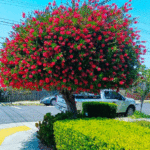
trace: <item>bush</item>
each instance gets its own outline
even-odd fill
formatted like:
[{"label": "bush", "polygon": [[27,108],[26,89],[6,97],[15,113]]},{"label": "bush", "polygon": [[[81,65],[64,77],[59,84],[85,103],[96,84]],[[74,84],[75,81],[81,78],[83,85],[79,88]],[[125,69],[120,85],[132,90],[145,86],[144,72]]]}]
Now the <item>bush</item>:
[{"label": "bush", "polygon": [[[55,145],[56,145],[55,143],[54,136],[53,123],[58,120],[72,119],[73,113],[69,112],[63,113],[64,112],[60,113],[56,114],[58,115],[52,116],[51,113],[47,113],[44,117],[44,119],[41,124],[41,122],[35,124],[35,126],[39,128],[39,131],[37,131],[37,138],[39,138],[41,142],[47,146],[54,146],[52,147],[56,148]],[[82,118],[85,116],[81,114],[80,114],[78,110],[77,118]]]},{"label": "bush", "polygon": [[117,105],[115,104],[103,102],[84,102],[82,103],[82,107],[83,109],[82,114],[86,114],[87,112],[88,117],[103,117],[110,118],[114,118],[116,117],[116,113]]},{"label": "bush", "polygon": [[55,145],[54,135],[53,132],[54,134],[53,130],[54,116],[51,115],[51,113],[47,113],[44,117],[44,119],[41,124],[41,122],[38,123],[40,124],[36,124],[36,127],[39,127],[39,131],[37,131],[37,138],[39,138],[41,142],[47,146]]},{"label": "bush", "polygon": [[85,118],[87,119],[68,120],[56,121],[54,124],[54,130],[55,140],[57,144],[56,147],[59,150],[66,149],[77,150],[75,149],[82,150],[84,149],[89,150],[130,150],[140,150],[144,150],[149,149],[150,145],[150,141],[149,143],[148,140],[150,137],[150,129],[143,127],[131,122],[128,122],[111,119],[97,118]]}]

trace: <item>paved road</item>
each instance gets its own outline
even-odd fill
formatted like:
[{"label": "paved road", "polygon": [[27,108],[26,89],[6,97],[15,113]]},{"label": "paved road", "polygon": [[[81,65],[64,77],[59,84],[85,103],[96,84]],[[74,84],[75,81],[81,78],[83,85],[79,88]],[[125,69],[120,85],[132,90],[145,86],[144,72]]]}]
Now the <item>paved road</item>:
[{"label": "paved road", "polygon": [[61,111],[57,110],[54,106],[0,106],[0,124],[14,123],[21,122],[29,122],[38,121],[42,121],[45,114],[51,112],[53,116],[54,115],[60,112]]},{"label": "paved road", "polygon": [[[0,106],[0,124],[14,123],[21,122],[27,122],[42,121],[45,114],[51,112],[53,116],[61,111],[57,110],[54,106]],[[144,106],[143,107],[142,112],[144,112],[146,114],[150,115],[150,103],[146,103],[142,105]],[[140,104],[139,104],[137,105],[136,106],[136,110],[140,110]]]},{"label": "paved road", "polygon": [[[142,112],[148,115],[150,115],[150,103],[144,103],[142,108]],[[139,105],[136,105],[136,110],[138,110],[139,111],[141,107],[141,104],[137,104]]]}]

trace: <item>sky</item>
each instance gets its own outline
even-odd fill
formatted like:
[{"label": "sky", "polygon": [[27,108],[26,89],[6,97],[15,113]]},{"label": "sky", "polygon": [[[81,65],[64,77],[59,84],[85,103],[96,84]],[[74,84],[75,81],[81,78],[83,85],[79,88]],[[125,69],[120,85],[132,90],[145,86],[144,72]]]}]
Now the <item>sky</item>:
[{"label": "sky", "polygon": [[[4,40],[3,38],[9,37],[9,32],[12,31],[12,26],[14,23],[16,24],[20,23],[25,20],[22,17],[22,12],[25,12],[26,14],[30,13],[35,10],[43,10],[48,4],[50,1],[51,3],[54,1],[46,0],[0,0],[0,48],[2,48],[2,42],[4,42]],[[132,17],[139,17],[137,20],[138,22],[139,23],[133,26],[138,28],[137,29],[141,31],[139,34],[141,37],[140,36],[140,41],[145,41],[147,42],[143,45],[146,46],[147,51],[146,55],[143,56],[145,59],[143,64],[146,65],[147,68],[150,68],[150,1],[148,0],[132,0],[132,2],[131,2],[133,10],[129,11],[129,13],[127,13],[132,15]],[[115,3],[119,7],[123,6],[125,2],[129,2],[126,0],[111,0],[105,4],[110,4]],[[66,0],[56,0],[56,3],[58,7],[61,3],[66,3]],[[101,0],[98,2],[102,2],[104,0]]]}]

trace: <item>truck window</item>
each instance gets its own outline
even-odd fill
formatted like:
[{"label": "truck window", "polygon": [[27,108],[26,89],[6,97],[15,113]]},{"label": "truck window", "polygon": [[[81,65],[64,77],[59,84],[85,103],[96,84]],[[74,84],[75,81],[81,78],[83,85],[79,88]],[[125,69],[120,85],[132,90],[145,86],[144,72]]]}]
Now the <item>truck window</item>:
[{"label": "truck window", "polygon": [[76,99],[84,99],[84,96],[80,95],[75,96]]},{"label": "truck window", "polygon": [[99,95],[89,95],[88,98],[91,99],[100,99],[102,97]]},{"label": "truck window", "polygon": [[105,98],[107,99],[111,99],[111,96],[110,91],[104,91]]},{"label": "truck window", "polygon": [[105,98],[108,99],[114,99],[123,100],[124,98],[118,93],[114,91],[105,91]]}]

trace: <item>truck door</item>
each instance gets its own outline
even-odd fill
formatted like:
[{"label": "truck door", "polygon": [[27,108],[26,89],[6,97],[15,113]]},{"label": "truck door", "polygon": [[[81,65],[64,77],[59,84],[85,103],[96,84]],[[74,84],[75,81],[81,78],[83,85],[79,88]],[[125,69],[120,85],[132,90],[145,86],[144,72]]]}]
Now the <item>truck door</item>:
[{"label": "truck door", "polygon": [[126,108],[124,106],[125,101],[124,103],[124,97],[120,94],[114,91],[104,91],[105,100],[104,101],[106,102],[113,103],[117,104],[117,113],[125,112],[126,110]]}]

